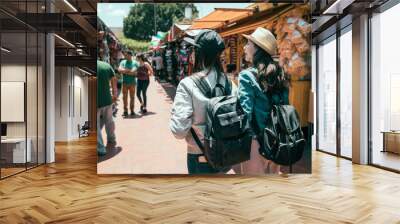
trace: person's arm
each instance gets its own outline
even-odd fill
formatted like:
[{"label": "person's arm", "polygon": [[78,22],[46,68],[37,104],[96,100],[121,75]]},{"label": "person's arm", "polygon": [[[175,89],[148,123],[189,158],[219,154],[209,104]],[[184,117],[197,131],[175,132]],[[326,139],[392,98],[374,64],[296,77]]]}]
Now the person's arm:
[{"label": "person's arm", "polygon": [[114,103],[117,99],[117,79],[115,75],[114,69],[110,66],[109,70],[110,80],[111,87],[112,91],[112,100]]},{"label": "person's arm", "polygon": [[154,73],[152,68],[149,63],[146,62],[145,65],[147,69],[149,77],[150,75],[151,77]]},{"label": "person's arm", "polygon": [[186,137],[192,126],[193,106],[191,95],[186,87],[184,82],[180,82],[177,88],[176,94],[174,100],[173,106],[171,111],[170,126],[171,131],[177,139],[182,139]]},{"label": "person's arm", "polygon": [[110,81],[111,81],[112,94],[112,98],[113,102],[116,102],[118,97],[117,83],[117,79],[114,75],[114,77],[112,77]]},{"label": "person's arm", "polygon": [[287,89],[285,89],[282,95],[283,97],[283,101],[285,105],[288,105],[289,103],[289,88]]},{"label": "person's arm", "polygon": [[254,101],[255,97],[253,81],[252,81],[250,76],[244,71],[239,74],[239,76],[238,97],[239,97],[240,104],[246,114],[247,114],[249,123],[251,128],[251,131],[252,135],[255,135],[253,124],[252,125],[253,115]]},{"label": "person's arm", "polygon": [[123,65],[124,61],[121,61],[119,65],[118,72],[122,74],[125,74],[126,70]]},{"label": "person's arm", "polygon": [[127,69],[124,74],[133,76],[137,76],[137,67],[132,68],[131,70]]}]

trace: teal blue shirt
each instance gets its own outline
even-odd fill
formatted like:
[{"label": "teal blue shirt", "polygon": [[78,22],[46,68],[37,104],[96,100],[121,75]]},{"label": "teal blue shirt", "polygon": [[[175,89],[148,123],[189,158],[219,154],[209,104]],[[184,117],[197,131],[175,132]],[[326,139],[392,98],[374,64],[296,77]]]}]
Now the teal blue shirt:
[{"label": "teal blue shirt", "polygon": [[[282,97],[283,104],[289,104],[289,98],[288,100],[289,91],[287,90],[283,91],[280,95],[275,94],[270,98],[265,95],[261,88],[256,80],[256,78],[251,71],[258,71],[254,68],[249,68],[239,73],[239,79],[238,94],[241,106],[242,106],[243,110],[247,113],[250,120],[250,124],[253,130],[257,130],[257,128],[253,126],[252,120],[254,116],[258,125],[259,130],[263,130],[266,126],[267,119],[269,116],[273,105],[279,102]],[[275,102],[270,102],[271,100]],[[254,112],[254,115],[251,114]]]},{"label": "teal blue shirt", "polygon": [[[130,70],[134,68],[138,68],[139,66],[139,64],[134,60],[129,61],[125,59],[126,60],[121,61],[120,64],[123,68],[128,69]],[[136,85],[136,77],[131,75],[128,75],[124,74],[123,77],[123,84],[130,85]]]}]

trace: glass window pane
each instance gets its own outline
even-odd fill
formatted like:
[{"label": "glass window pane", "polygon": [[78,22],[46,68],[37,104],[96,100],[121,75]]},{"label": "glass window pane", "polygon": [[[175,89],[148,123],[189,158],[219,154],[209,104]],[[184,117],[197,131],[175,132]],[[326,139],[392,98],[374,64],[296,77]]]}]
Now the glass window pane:
[{"label": "glass window pane", "polygon": [[319,46],[318,51],[318,149],[325,151],[332,153],[336,153],[336,41],[334,37],[332,40],[324,44]]},{"label": "glass window pane", "polygon": [[352,34],[351,30],[341,35],[340,40],[340,70],[341,68],[340,77],[340,115],[341,125],[340,123],[341,131],[341,145],[340,149],[343,156],[351,158],[352,156]]},{"label": "glass window pane", "polygon": [[[400,131],[400,125],[399,97],[400,93],[400,72],[399,59],[400,46],[398,43],[398,30],[392,27],[397,27],[400,20],[400,3],[392,8],[380,14],[375,15],[372,19],[372,47],[371,51],[372,63],[372,71],[371,84],[372,90],[371,109],[372,123],[371,127],[372,137],[372,163],[393,169],[400,170],[400,133],[390,131]],[[382,132],[388,132],[385,136]]]},{"label": "glass window pane", "polygon": [[31,151],[26,151],[26,136],[25,107],[26,71],[26,37],[25,33],[1,33],[1,43],[2,47],[8,49],[7,51],[2,50],[1,53],[1,109],[2,137],[1,143],[2,177],[8,176],[21,171],[25,170],[25,165],[26,161],[30,161],[30,155]]}]

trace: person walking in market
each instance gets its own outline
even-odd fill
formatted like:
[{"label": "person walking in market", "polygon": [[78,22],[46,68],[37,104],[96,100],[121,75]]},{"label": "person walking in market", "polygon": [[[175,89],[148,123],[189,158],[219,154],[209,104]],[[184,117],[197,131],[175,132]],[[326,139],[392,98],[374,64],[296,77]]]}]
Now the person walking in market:
[{"label": "person walking in market", "polygon": [[[112,148],[116,146],[115,125],[113,118],[112,104],[117,101],[117,81],[114,75],[114,70],[108,63],[98,60],[97,63],[97,121],[97,152],[100,157],[106,155],[108,149]],[[105,127],[107,138],[107,146],[105,146],[103,141],[102,132],[103,127]],[[110,84],[112,91],[112,96],[110,90]]]},{"label": "person walking in market", "polygon": [[136,83],[136,79],[138,64],[135,59],[134,61],[133,58],[133,52],[131,51],[127,51],[125,55],[126,55],[126,59],[121,61],[118,70],[119,73],[123,74],[123,87],[122,85],[123,100],[124,110],[123,115],[124,117],[128,116],[128,95],[129,97],[129,107],[131,114],[129,115],[133,116],[135,115],[134,108],[135,95]]},{"label": "person walking in market", "polygon": [[113,115],[115,118],[118,112],[118,100],[120,95],[122,91],[123,75],[118,72],[118,68],[120,63],[122,60],[123,59],[116,59],[118,60],[117,62],[113,64],[113,68],[115,72],[115,76],[117,81],[117,100],[114,104],[113,102]]},{"label": "person walking in market", "polygon": [[160,82],[164,79],[163,72],[164,67],[163,63],[163,59],[160,54],[159,52],[155,52],[155,56],[153,58],[153,62],[156,72],[156,80]]},{"label": "person walking in market", "polygon": [[142,53],[136,57],[138,58],[139,66],[137,70],[137,96],[141,105],[140,110],[142,114],[148,113],[147,112],[147,89],[150,83],[150,78],[153,74],[153,70],[151,66]]},{"label": "person walking in market", "polygon": [[249,67],[239,73],[239,79],[238,94],[241,106],[251,120],[250,123],[254,135],[251,146],[251,159],[242,164],[242,173],[247,174],[256,174],[263,173],[269,167],[270,172],[275,173],[280,173],[280,166],[269,160],[263,157],[259,153],[260,143],[257,134],[266,127],[266,123],[273,105],[278,103],[289,104],[288,95],[289,97],[289,80],[285,75],[278,63],[273,60],[272,56],[276,55],[277,47],[277,43],[275,37],[268,29],[258,27],[251,35],[243,35],[248,41],[244,48],[245,60],[249,63]]},{"label": "person walking in market", "polygon": [[[189,174],[219,173],[219,171],[213,168],[207,161],[202,151],[197,144],[190,130],[193,129],[200,141],[203,141],[206,124],[206,108],[210,99],[205,97],[195,82],[191,77],[185,77],[178,85],[171,112],[170,125],[170,129],[177,139],[185,139],[187,144],[187,165]],[[225,75],[220,62],[220,54],[225,48],[223,40],[216,31],[208,30],[204,30],[196,36],[195,40],[188,38],[184,40],[196,47],[195,54],[195,70],[198,72],[194,74],[204,78],[212,90],[218,84],[224,86],[227,84]]]}]

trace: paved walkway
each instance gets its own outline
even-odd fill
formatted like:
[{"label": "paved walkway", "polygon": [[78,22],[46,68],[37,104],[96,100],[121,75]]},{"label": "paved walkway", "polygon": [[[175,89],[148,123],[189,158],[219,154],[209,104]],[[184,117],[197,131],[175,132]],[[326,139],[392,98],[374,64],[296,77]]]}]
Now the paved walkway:
[{"label": "paved walkway", "polygon": [[[158,83],[152,79],[148,91],[148,113],[145,115],[138,115],[134,117],[123,118],[121,115],[123,111],[122,93],[119,100],[118,114],[115,120],[116,126],[117,148],[107,155],[99,160],[97,170],[99,174],[187,174],[186,149],[186,142],[183,140],[178,140],[174,137],[169,129],[170,112],[175,94],[175,87],[168,83]],[[311,171],[311,151],[309,147],[301,160],[293,166],[293,173],[306,173]],[[140,104],[137,98],[135,98],[135,111],[137,114],[140,108]],[[289,167],[282,167],[282,172],[289,172]],[[227,174],[234,174],[233,169]],[[103,129],[103,135],[105,140],[105,132]]]},{"label": "paved walkway", "polygon": [[[118,114],[115,119],[118,150],[113,152],[104,160],[99,162],[97,168],[98,174],[187,174],[186,155],[186,144],[184,140],[177,140],[172,134],[169,129],[170,112],[173,101],[172,97],[175,95],[175,87],[167,83],[160,84],[151,79],[150,85],[148,91],[148,113],[143,116],[139,115],[134,117],[124,118],[121,115],[123,111],[122,93],[119,100]],[[135,112],[138,113],[141,105],[136,97],[135,102]],[[104,138],[106,133],[103,133]]]}]

